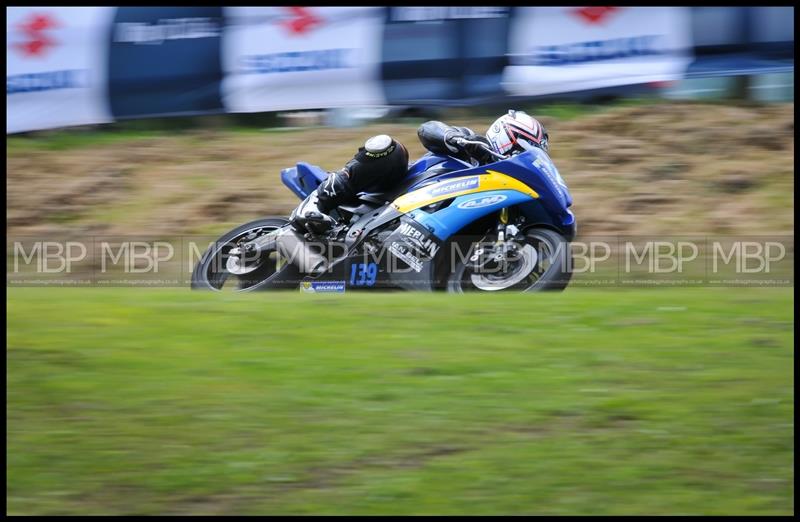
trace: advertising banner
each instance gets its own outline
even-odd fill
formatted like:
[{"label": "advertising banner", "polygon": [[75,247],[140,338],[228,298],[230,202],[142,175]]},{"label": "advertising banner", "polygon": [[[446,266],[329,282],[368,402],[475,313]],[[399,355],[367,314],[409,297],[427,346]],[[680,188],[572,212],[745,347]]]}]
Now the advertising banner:
[{"label": "advertising banner", "polygon": [[692,9],[679,7],[308,7],[273,6],[262,7],[7,7],[7,133],[111,122],[127,118],[355,107],[445,105],[514,96],[536,96],[682,79],[693,57]]},{"label": "advertising banner", "polygon": [[397,6],[387,8],[382,47],[382,81],[388,103],[400,105],[422,103],[444,104],[475,97],[501,94],[500,79],[506,62],[509,7],[421,7]]},{"label": "advertising banner", "polygon": [[106,94],[107,76],[108,31],[115,8],[104,7],[64,8],[60,7],[7,7],[7,133],[77,125],[103,123],[112,121]]},{"label": "advertising banner", "polygon": [[380,83],[381,41],[385,9],[372,7],[233,7],[225,9],[226,28],[222,41],[223,69],[225,73],[222,91],[224,105],[229,112],[250,112],[291,109],[384,105],[385,101]]},{"label": "advertising banner", "polygon": [[691,14],[689,8],[663,7],[533,7],[516,9],[511,25],[509,39],[509,64],[504,71],[503,86],[509,94],[531,96],[595,89],[623,85],[680,79],[691,61]]},{"label": "advertising banner", "polygon": [[221,111],[220,88],[222,77],[220,50],[220,40],[223,29],[222,7],[118,7],[109,33],[110,41],[104,44],[108,48],[109,80],[108,92],[111,109],[115,118],[207,113]]}]

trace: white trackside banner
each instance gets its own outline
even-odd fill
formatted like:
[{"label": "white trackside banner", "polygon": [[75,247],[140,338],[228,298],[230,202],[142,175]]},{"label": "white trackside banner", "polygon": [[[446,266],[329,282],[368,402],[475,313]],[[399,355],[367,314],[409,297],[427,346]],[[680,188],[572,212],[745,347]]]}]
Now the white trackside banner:
[{"label": "white trackside banner", "polygon": [[510,65],[506,67],[503,77],[503,88],[512,95],[538,95],[594,89],[621,85],[675,80],[680,79],[691,61],[691,13],[688,7],[594,7],[541,7],[519,8],[511,24],[509,45]]},{"label": "white trackside banner", "polygon": [[222,54],[224,77],[222,85],[222,98],[228,112],[253,112],[287,109],[381,105],[385,103],[380,74],[384,9],[372,7],[234,7],[225,9],[226,30],[222,39]]},{"label": "white trackside banner", "polygon": [[115,8],[107,7],[66,8],[62,7],[7,7],[7,133],[86,124],[104,123],[112,121],[107,98],[107,55],[110,23]]}]

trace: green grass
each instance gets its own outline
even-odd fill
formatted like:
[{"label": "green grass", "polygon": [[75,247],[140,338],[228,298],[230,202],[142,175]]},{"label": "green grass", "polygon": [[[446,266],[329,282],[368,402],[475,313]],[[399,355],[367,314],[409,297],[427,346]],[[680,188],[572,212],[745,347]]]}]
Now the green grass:
[{"label": "green grass", "polygon": [[[304,127],[281,127],[275,112],[246,115],[218,115],[130,120],[95,126],[65,128],[7,136],[7,154],[11,155],[31,153],[38,150],[49,151],[61,151],[152,138],[161,138],[205,128],[222,128],[236,134],[303,132]],[[601,105],[566,101],[552,101],[524,107],[529,113],[540,117],[545,116],[565,121],[618,107],[666,103],[659,98],[632,98],[615,100]],[[425,119],[400,118],[393,120],[415,127],[423,123]],[[455,109],[462,116],[474,113],[474,109]],[[373,126],[384,125],[388,120],[381,119],[366,123]]]},{"label": "green grass", "polygon": [[605,107],[601,106],[577,103],[575,102],[554,102],[541,105],[534,105],[523,108],[527,112],[538,117],[549,117],[565,121],[602,111]]},{"label": "green grass", "polygon": [[[7,136],[7,154],[12,155],[25,154],[37,151],[59,151],[102,146],[123,142],[137,141],[144,139],[163,138],[186,132],[191,132],[203,128],[203,117],[181,117],[176,118],[164,118],[132,120],[94,126],[76,127],[42,131],[25,134]],[[219,116],[208,116],[204,119],[210,122],[213,117],[216,127],[223,126],[231,132],[244,133],[260,132],[258,128],[240,125],[234,118],[223,119]],[[210,123],[206,123],[205,128],[212,128]]]},{"label": "green grass", "polygon": [[292,294],[215,295],[175,289],[8,289],[7,508],[10,514],[310,514],[793,514],[793,289],[718,289],[572,290],[559,295],[463,296],[398,294],[326,296]]},{"label": "green grass", "polygon": [[30,153],[38,150],[51,151],[61,151],[84,147],[109,145],[115,143],[167,136],[168,132],[160,131],[134,130],[115,131],[107,130],[66,129],[25,136],[7,136],[7,155]]}]

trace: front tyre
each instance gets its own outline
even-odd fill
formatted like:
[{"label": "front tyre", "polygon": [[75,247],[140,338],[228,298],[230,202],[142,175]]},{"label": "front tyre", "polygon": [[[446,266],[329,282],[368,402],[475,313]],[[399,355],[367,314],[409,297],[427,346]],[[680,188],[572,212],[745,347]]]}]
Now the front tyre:
[{"label": "front tyre", "polygon": [[568,285],[572,274],[572,256],[569,243],[561,234],[550,229],[537,227],[526,230],[522,241],[518,241],[513,255],[504,262],[477,266],[472,257],[476,244],[470,250],[470,255],[463,259],[458,259],[454,270],[447,283],[447,291],[455,293],[482,291],[490,292],[498,291],[532,292],[549,290],[561,291]]}]

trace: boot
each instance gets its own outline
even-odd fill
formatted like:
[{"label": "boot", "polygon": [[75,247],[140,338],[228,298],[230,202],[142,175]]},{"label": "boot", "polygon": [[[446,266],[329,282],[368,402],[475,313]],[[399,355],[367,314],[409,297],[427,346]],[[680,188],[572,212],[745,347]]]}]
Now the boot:
[{"label": "boot", "polygon": [[297,207],[292,212],[289,219],[293,227],[298,231],[302,233],[310,233],[316,235],[321,235],[327,232],[336,224],[336,220],[326,213],[322,212],[319,207],[319,191],[321,187],[318,187]]}]

